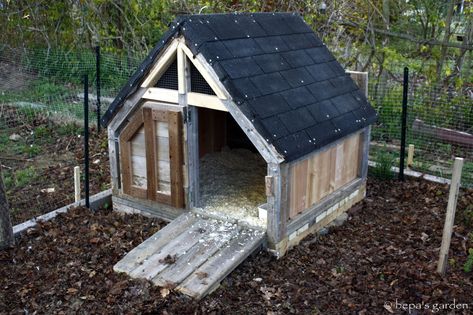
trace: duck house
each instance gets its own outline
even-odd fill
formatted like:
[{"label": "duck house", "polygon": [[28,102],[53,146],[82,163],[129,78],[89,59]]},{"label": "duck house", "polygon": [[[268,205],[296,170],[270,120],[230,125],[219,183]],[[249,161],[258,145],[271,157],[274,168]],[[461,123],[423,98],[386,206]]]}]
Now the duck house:
[{"label": "duck house", "polygon": [[122,89],[103,117],[102,124],[108,128],[110,164],[114,210],[160,217],[172,222],[126,255],[114,268],[133,277],[149,279],[158,285],[169,285],[197,299],[212,291],[218,283],[254,250],[262,246],[279,257],[307,235],[324,227],[365,196],[370,128],[377,116],[363,92],[299,15],[290,13],[193,15],[178,17]]}]

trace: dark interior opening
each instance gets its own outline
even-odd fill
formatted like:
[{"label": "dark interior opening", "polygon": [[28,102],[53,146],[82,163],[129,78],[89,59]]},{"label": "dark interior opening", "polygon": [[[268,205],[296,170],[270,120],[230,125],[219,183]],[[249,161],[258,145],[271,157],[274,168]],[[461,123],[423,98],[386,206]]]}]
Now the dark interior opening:
[{"label": "dark interior opening", "polygon": [[205,108],[198,108],[199,142],[199,152],[200,160],[199,171],[200,201],[198,205],[208,211],[238,219],[249,220],[253,223],[261,224],[258,218],[258,206],[267,202],[265,192],[265,177],[267,173],[267,164],[241,128],[229,113]]},{"label": "dark interior opening", "polygon": [[257,154],[258,151],[231,115],[227,112],[220,111],[203,108],[198,108],[199,126],[199,149],[200,157],[204,157],[207,153],[220,152],[225,146],[229,149],[245,149]]}]

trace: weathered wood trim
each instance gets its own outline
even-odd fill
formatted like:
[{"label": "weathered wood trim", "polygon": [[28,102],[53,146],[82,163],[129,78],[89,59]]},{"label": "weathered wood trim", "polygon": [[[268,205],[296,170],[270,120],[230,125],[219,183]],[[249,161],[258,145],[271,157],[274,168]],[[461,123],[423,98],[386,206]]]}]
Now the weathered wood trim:
[{"label": "weathered wood trim", "polygon": [[169,138],[169,144],[170,148],[169,150],[171,165],[171,195],[172,205],[175,207],[180,208],[184,206],[184,198],[182,168],[183,164],[182,137],[182,120],[180,112],[168,112]]},{"label": "weathered wood trim", "polygon": [[145,88],[155,85],[159,79],[176,57],[176,53],[177,49],[179,43],[177,39],[174,39],[163,51],[156,59],[157,61],[143,82],[141,86]]},{"label": "weathered wood trim", "polygon": [[184,209],[172,207],[162,203],[158,203],[154,201],[143,199],[137,199],[127,195],[120,194],[112,197],[114,211],[115,210],[119,212],[132,213],[139,213],[147,216],[160,218],[169,222],[173,220],[183,213],[188,212]]},{"label": "weathered wood trim", "polygon": [[120,188],[119,175],[119,171],[117,154],[119,150],[117,140],[113,131],[110,127],[107,127],[108,138],[109,160],[111,180],[111,186],[113,193],[117,193]]},{"label": "weathered wood trim", "polygon": [[151,88],[147,88],[146,93],[143,94],[143,98],[149,100],[159,101],[171,103],[178,103],[179,100],[178,97],[179,94],[177,90],[165,89],[166,88],[149,87]]},{"label": "weathered wood trim", "polygon": [[367,126],[369,127],[366,127],[362,135],[362,147],[360,151],[360,158],[359,177],[366,179],[368,174],[369,149],[370,145],[371,127],[372,126]]},{"label": "weathered wood trim", "polygon": [[202,58],[194,58],[193,54],[190,50],[185,44],[186,43],[180,42],[179,46],[200,73],[204,78],[212,89],[219,99],[226,99],[228,98],[225,92],[225,88],[222,89],[220,81],[216,76],[212,76],[209,71],[209,67],[206,67],[207,63],[203,57],[199,54]]},{"label": "weathered wood trim", "polygon": [[199,122],[198,109],[193,106],[187,106],[187,138],[188,160],[188,170],[189,192],[189,208],[199,207],[200,194],[199,177],[199,143],[198,138]]},{"label": "weathered wood trim", "polygon": [[178,93],[181,94],[185,94],[188,90],[187,88],[188,84],[186,74],[186,66],[187,60],[186,62],[187,57],[183,51],[182,49],[182,45],[179,43],[177,50],[177,64],[178,86]]},{"label": "weathered wood trim", "polygon": [[315,221],[316,217],[324,211],[342,200],[361,187],[366,180],[358,178],[351,182],[327,196],[319,202],[310,208],[303,211],[298,216],[291,220],[289,222],[287,226],[287,235],[289,235],[296,231],[304,225],[307,224],[312,225]]},{"label": "weathered wood trim", "polygon": [[139,108],[137,105],[142,101],[142,97],[146,91],[146,88],[139,88],[135,93],[131,94],[123,104],[109,124],[109,126],[114,132],[116,137],[117,135],[118,137],[119,129],[125,125],[126,120],[130,118]]},{"label": "weathered wood trim", "polygon": [[215,96],[199,93],[192,92],[188,92],[187,95],[187,103],[190,105],[216,110],[228,112],[227,108],[225,106],[219,98]]},{"label": "weathered wood trim", "polygon": [[130,140],[144,123],[143,118],[143,114],[141,110],[133,116],[129,122],[125,127],[121,133],[119,138],[121,163],[122,181],[123,192],[127,194],[141,198],[146,198],[147,196],[146,190],[132,186],[132,168],[131,145]]},{"label": "weathered wood trim", "polygon": [[[18,236],[29,229],[34,228],[39,222],[43,222],[51,220],[61,213],[66,213],[72,208],[85,205],[85,199],[83,199],[78,202],[75,202],[29,220],[16,225],[13,228],[13,232],[14,236]],[[95,210],[99,209],[106,204],[111,204],[112,194],[112,190],[110,189],[101,192],[90,197],[90,209]]]},{"label": "weathered wood trim", "polygon": [[147,198],[151,200],[156,200],[157,187],[158,183],[159,169],[156,164],[156,149],[156,131],[155,125],[152,114],[153,110],[148,107],[143,107],[143,115],[145,138],[146,167],[147,179]]}]

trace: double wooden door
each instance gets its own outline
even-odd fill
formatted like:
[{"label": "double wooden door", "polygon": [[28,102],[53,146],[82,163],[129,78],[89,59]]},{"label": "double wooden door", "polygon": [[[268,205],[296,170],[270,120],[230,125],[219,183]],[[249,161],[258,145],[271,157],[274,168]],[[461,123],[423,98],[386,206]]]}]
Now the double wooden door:
[{"label": "double wooden door", "polygon": [[184,208],[183,168],[182,114],[177,111],[161,110],[144,106],[137,111],[122,131],[119,138],[120,146],[121,173],[123,193],[134,197],[152,200],[179,208]]}]

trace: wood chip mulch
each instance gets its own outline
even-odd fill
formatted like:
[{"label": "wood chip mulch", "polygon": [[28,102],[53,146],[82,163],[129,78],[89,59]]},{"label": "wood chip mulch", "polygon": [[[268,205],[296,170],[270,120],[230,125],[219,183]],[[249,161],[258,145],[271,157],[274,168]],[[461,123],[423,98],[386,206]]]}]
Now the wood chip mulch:
[{"label": "wood chip mulch", "polygon": [[402,308],[411,302],[411,314],[431,314],[432,309],[437,308],[436,314],[454,314],[448,307],[457,306],[456,314],[471,314],[473,309],[473,273],[462,270],[468,255],[468,249],[473,247],[473,192],[461,190],[446,277],[442,277],[435,272],[442,232],[449,187],[418,180],[409,180],[404,183],[369,180],[367,199],[350,210],[348,220],[343,226],[331,228],[325,236],[310,236],[278,261],[266,252],[258,253],[246,261],[230,275],[214,293],[199,302],[193,301],[173,292],[171,288],[156,288],[146,282],[133,280],[113,272],[112,267],[123,255],[163,226],[163,222],[136,216],[124,216],[105,210],[93,213],[83,209],[77,209],[52,221],[43,224],[20,239],[16,248],[0,253],[0,313],[27,314],[39,313],[128,314],[151,313],[168,314],[407,314]]}]

